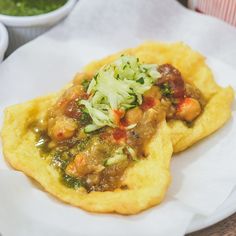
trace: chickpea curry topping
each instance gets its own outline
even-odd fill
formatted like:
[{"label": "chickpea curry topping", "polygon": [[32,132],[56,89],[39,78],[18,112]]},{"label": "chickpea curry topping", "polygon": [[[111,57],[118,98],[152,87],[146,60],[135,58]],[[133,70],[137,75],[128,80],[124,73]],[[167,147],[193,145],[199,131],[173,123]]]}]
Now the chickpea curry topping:
[{"label": "chickpea curry topping", "polygon": [[158,66],[154,64],[142,64],[136,56],[122,56],[111,64],[103,66],[96,74],[82,73],[76,76],[73,83],[50,109],[44,119],[37,122],[34,128],[37,140],[36,145],[42,151],[42,155],[49,159],[51,164],[57,168],[60,173],[62,183],[71,188],[83,187],[88,191],[111,191],[117,188],[127,188],[122,183],[122,178],[126,169],[141,158],[145,158],[148,154],[147,145],[154,135],[161,120],[177,119],[187,122],[192,122],[201,114],[205,104],[202,94],[196,87],[185,82],[177,69],[168,63]]}]

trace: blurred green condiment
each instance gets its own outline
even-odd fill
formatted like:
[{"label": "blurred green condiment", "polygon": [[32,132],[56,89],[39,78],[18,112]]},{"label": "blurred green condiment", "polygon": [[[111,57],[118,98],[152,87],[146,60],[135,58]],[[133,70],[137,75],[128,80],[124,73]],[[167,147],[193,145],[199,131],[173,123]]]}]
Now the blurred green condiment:
[{"label": "blurred green condiment", "polygon": [[50,12],[57,9],[65,4],[68,0],[0,0],[0,14],[15,16],[31,16],[38,15]]}]

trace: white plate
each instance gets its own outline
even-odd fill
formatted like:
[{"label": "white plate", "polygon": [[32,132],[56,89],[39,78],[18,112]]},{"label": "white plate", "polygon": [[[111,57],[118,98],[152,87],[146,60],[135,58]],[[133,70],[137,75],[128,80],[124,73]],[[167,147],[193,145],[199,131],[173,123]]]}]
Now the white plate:
[{"label": "white plate", "polygon": [[236,190],[234,190],[230,196],[217,210],[213,215],[206,218],[199,217],[195,217],[191,223],[188,228],[187,233],[189,233],[203,229],[212,225],[228,217],[234,213],[236,212]]},{"label": "white plate", "polygon": [[1,22],[0,24],[0,63],[1,63],[3,58],[8,46],[8,33],[5,27]]},{"label": "white plate", "polygon": [[[194,217],[187,230],[187,233],[189,233],[203,229],[221,221],[236,212],[236,189],[234,189],[227,200],[210,216],[208,217]],[[234,69],[230,66],[219,61],[213,58],[208,58],[207,64],[212,68],[213,68],[213,71],[216,76],[216,81],[223,85],[227,85],[229,82],[229,78],[231,79],[230,83],[233,87],[235,91],[236,87],[236,73]],[[223,78],[228,78],[224,81],[223,82]],[[235,109],[235,103],[233,109],[234,111]]]},{"label": "white plate", "polygon": [[[8,171],[0,171],[0,181],[1,191],[5,194],[0,194],[0,219],[2,214],[6,223],[0,220],[0,232],[8,232],[9,235],[32,235],[33,231],[37,236],[44,231],[52,235],[78,235],[78,231],[82,235],[117,235],[134,235],[138,236],[148,232],[148,236],[157,234],[162,226],[166,236],[173,235],[173,231],[181,225],[181,229],[176,229],[180,231],[188,225],[189,221],[189,209],[183,204],[176,204],[176,200],[171,198],[171,190],[163,204],[135,216],[126,217],[114,215],[103,215],[91,214],[67,205],[61,203],[50,197],[34,185],[33,188],[28,179],[21,174],[11,171],[11,175]],[[39,61],[35,67],[31,67],[26,71],[27,67],[24,63],[20,64],[20,68],[17,68],[21,84],[16,83],[14,72],[9,70],[12,66],[12,64],[3,65],[1,72],[3,72],[2,82],[4,86],[0,87],[0,107],[2,108],[11,103],[24,100],[35,96],[35,93],[40,94],[54,90],[56,86],[65,83],[63,81],[75,69],[67,67],[68,71],[58,70],[58,76],[49,76],[49,79],[43,82],[39,80],[49,73],[46,69],[41,69],[44,62],[39,56]],[[233,200],[227,199],[222,207],[208,218],[195,218],[188,227],[188,232],[201,229],[210,225],[220,220],[234,212],[235,208],[236,194],[234,194]],[[220,80],[220,85],[225,85],[232,84],[236,89],[236,72],[230,67],[210,58],[209,62],[216,76],[216,80]],[[204,147],[203,152],[212,140],[217,139],[220,135],[216,134],[203,141],[200,145],[196,145],[193,149],[198,149],[199,146]],[[55,72],[51,67],[56,66],[60,63],[61,55],[59,54],[56,59],[58,60],[50,64],[50,74]],[[14,59],[20,59],[23,52],[19,52]],[[168,229],[168,223],[171,216],[172,228]],[[4,165],[0,157],[0,170]],[[223,133],[228,132],[229,125],[226,129],[222,129]],[[65,223],[65,217],[70,220]],[[17,198],[15,192],[15,188],[17,188]],[[1,198],[5,202],[1,205]],[[8,94],[13,89],[14,93]],[[9,213],[14,212],[14,217]],[[31,71],[30,76],[26,75]],[[9,182],[2,181],[7,179]],[[84,51],[90,51],[85,48]],[[25,228],[28,230],[26,234]],[[192,153],[193,150],[188,150]],[[79,225],[74,225],[78,222]],[[62,75],[59,73],[66,73]],[[228,78],[225,80],[221,79]]]}]

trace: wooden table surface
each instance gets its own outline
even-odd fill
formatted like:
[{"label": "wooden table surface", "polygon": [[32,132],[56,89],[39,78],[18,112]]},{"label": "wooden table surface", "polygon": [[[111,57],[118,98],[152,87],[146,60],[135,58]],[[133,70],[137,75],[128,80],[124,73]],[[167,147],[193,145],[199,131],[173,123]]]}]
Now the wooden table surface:
[{"label": "wooden table surface", "polygon": [[202,230],[186,235],[187,236],[236,236],[236,213],[234,214],[222,221],[212,226]]}]

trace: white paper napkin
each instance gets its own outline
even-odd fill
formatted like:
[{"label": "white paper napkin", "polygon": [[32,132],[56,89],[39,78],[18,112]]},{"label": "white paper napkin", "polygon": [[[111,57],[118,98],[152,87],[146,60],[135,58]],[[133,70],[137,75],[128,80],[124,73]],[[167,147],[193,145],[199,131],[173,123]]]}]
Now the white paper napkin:
[{"label": "white paper napkin", "polygon": [[[162,1],[158,0],[95,0],[80,0],[73,12],[66,21],[46,34],[19,49],[0,66],[0,106],[1,112],[6,105],[21,102],[59,89],[71,80],[72,76],[87,63],[124,48],[133,47],[146,40],[173,41],[184,41],[210,58],[209,62],[215,73],[217,81],[223,85],[232,84],[236,89],[236,73],[231,67],[236,66],[236,29],[218,20],[186,10],[173,0]],[[225,201],[236,184],[236,160],[234,152],[236,135],[235,112],[234,107],[234,117],[219,131],[183,153],[173,158],[171,167],[172,171],[173,181],[165,200],[162,204],[138,215],[129,217],[106,214],[101,215],[88,213],[60,202],[41,190],[41,188],[19,172],[13,171],[0,157],[0,231],[4,236],[51,235],[87,235],[91,236],[108,235],[142,235],[179,236],[185,233],[193,217],[211,215]],[[230,66],[225,66],[222,61]]]}]

